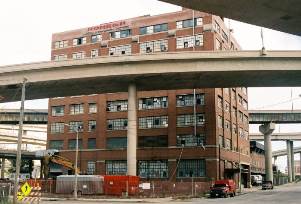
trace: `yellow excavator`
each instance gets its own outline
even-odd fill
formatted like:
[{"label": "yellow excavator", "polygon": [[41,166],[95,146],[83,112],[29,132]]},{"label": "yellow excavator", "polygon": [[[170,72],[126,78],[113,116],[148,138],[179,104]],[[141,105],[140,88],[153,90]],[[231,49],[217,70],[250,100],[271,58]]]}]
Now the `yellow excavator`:
[{"label": "yellow excavator", "polygon": [[[45,155],[44,154],[43,161],[43,168],[44,178],[48,178],[49,176],[49,164],[52,163],[58,164],[68,169],[73,171],[74,174],[75,172],[75,168],[74,163],[70,160],[64,157],[60,156],[55,153],[49,153]],[[77,168],[77,174],[79,174],[81,173],[79,168]]]}]

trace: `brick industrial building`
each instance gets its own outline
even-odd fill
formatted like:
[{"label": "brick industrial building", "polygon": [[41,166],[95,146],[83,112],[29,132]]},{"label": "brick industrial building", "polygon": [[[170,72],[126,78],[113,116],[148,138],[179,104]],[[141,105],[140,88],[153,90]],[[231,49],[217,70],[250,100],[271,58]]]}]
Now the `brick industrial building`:
[{"label": "brick industrial building", "polygon": [[[247,88],[215,88],[201,89],[197,89],[149,91],[137,92],[137,174],[145,181],[156,182],[156,185],[166,185],[175,189],[182,188],[191,191],[191,179],[204,185],[196,185],[200,190],[212,180],[228,177],[238,180],[239,164],[241,164],[242,182],[247,186],[250,172],[250,147],[248,133]],[[220,17],[187,9],[181,11],[153,16],[143,16],[76,30],[53,34],[51,59],[57,61],[63,60],[141,54],[150,54],[158,52],[208,51],[213,50],[236,50],[241,49]],[[128,93],[116,93],[98,94],[96,89],[95,95],[54,98],[49,100],[49,121],[47,145],[49,149],[59,149],[62,155],[74,161],[76,134],[73,127],[83,126],[79,136],[80,142],[79,165],[82,172],[89,174],[127,174],[127,127]],[[66,170],[51,165],[50,170],[52,174],[66,173]],[[181,181],[181,185],[176,184]]]}]

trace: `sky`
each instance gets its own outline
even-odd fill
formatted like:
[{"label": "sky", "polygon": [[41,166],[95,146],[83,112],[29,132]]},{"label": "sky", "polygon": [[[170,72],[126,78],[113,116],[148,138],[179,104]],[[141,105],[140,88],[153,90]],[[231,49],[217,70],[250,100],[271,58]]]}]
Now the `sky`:
[{"label": "sky", "polygon": [[[1,41],[0,48],[0,66],[4,65],[25,63],[50,60],[51,44],[51,37],[52,33],[96,25],[107,22],[149,14],[153,15],[181,10],[180,7],[157,1],[158,0],[112,0],[108,1],[102,0],[71,1],[66,0],[2,0],[0,10],[0,37]],[[301,109],[301,87],[290,88],[290,87],[283,88],[248,88],[249,105],[249,109],[292,109],[292,102],[294,109]],[[243,50],[258,50],[262,47],[260,35],[260,27],[254,26],[248,24],[230,20],[225,20],[227,25],[231,27],[234,31],[234,35],[241,46]],[[301,37],[283,33],[267,29],[263,29],[264,37],[264,45],[267,50],[301,50]],[[301,132],[301,125],[276,125],[276,131],[287,132]],[[47,99],[42,100],[28,101],[25,104],[26,108],[48,108],[48,103]],[[19,108],[19,103],[10,103],[8,104],[0,104],[0,108]],[[285,146],[285,142],[273,142],[273,150],[283,149]],[[258,132],[258,126],[250,125],[250,132]],[[286,158],[278,158],[279,163],[284,164]],[[301,143],[296,142],[296,146],[301,146]],[[293,97],[290,96],[292,91]]]}]

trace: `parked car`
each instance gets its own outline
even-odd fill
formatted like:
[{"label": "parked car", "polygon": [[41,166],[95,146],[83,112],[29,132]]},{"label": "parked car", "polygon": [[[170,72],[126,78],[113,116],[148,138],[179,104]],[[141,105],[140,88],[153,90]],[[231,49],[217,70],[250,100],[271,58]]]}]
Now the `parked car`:
[{"label": "parked car", "polygon": [[260,175],[251,175],[251,184],[254,186],[258,186],[262,185],[262,176]]},{"label": "parked car", "polygon": [[236,194],[236,185],[234,180],[229,179],[225,179],[223,180],[219,180],[215,181],[214,185],[210,188],[210,197],[214,198],[215,197],[227,197],[229,196],[234,197]]},{"label": "parked car", "polygon": [[271,189],[273,189],[273,185],[272,181],[263,181],[262,186],[262,190]]}]

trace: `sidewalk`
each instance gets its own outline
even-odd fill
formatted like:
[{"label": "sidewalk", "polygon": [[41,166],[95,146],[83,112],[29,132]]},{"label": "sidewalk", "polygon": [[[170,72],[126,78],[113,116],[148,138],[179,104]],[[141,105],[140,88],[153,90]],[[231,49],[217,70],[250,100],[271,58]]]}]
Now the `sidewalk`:
[{"label": "sidewalk", "polygon": [[[145,198],[141,199],[129,198],[102,198],[96,199],[82,198],[78,198],[77,202],[78,201],[82,201],[95,202],[119,202],[144,203],[157,203],[173,201],[172,200],[171,196],[166,198]],[[63,201],[72,200],[74,199],[68,198],[48,198],[44,197],[43,199],[42,197],[42,201]]]}]

